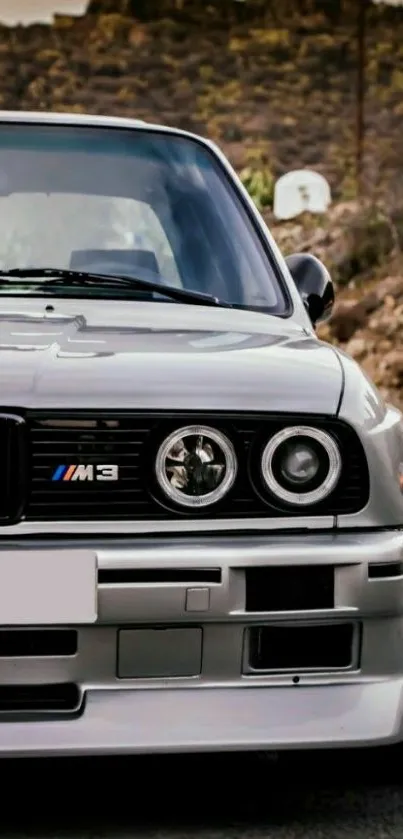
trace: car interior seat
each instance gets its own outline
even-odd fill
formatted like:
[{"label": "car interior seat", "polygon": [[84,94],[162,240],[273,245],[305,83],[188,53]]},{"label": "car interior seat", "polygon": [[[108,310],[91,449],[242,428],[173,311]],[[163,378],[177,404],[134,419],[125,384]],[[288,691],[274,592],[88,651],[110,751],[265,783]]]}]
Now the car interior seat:
[{"label": "car interior seat", "polygon": [[116,249],[105,250],[78,250],[72,252],[70,260],[70,268],[76,270],[90,271],[102,273],[111,273],[136,276],[136,270],[141,270],[140,278],[143,278],[158,281],[160,275],[159,266],[154,252],[146,250]]}]

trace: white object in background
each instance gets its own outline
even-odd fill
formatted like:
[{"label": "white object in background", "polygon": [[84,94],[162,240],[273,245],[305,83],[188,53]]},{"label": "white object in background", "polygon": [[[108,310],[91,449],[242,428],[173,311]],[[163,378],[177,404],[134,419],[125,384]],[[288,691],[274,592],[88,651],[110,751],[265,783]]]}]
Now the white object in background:
[{"label": "white object in background", "polygon": [[280,177],[275,185],[273,213],[277,219],[286,220],[294,218],[306,211],[313,213],[325,213],[331,203],[331,193],[329,184],[324,176],[314,171],[305,169],[291,171]]},{"label": "white object in background", "polygon": [[36,23],[53,24],[54,14],[60,14],[76,16],[84,15],[88,5],[89,0],[0,0],[0,24],[8,26],[14,26],[20,24],[27,26]]}]

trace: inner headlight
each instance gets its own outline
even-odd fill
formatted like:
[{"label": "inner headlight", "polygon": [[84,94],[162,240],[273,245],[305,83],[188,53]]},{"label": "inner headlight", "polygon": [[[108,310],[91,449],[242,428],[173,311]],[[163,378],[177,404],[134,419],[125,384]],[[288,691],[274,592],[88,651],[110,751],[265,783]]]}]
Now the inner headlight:
[{"label": "inner headlight", "polygon": [[292,505],[308,505],[320,502],[332,492],[339,480],[342,464],[339,450],[334,438],[322,430],[305,426],[297,426],[284,429],[273,436],[267,444],[263,452],[261,467],[263,481],[272,494],[280,500]]},{"label": "inner headlight", "polygon": [[158,451],[155,464],[155,473],[158,485],[168,499],[183,507],[202,508],[215,504],[222,500],[230,490],[235,482],[238,466],[235,450],[230,440],[219,429],[198,425],[178,429],[169,435],[162,443]]},{"label": "inner headlight", "polygon": [[320,468],[320,458],[313,448],[303,443],[300,444],[291,442],[286,444],[286,450],[281,460],[280,470],[284,481],[292,484],[303,485],[315,478]]}]

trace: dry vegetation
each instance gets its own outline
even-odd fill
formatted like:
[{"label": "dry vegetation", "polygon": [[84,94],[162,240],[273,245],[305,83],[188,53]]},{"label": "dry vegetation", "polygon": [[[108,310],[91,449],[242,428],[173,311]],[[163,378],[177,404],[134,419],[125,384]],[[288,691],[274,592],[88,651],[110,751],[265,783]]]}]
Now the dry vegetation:
[{"label": "dry vegetation", "polygon": [[306,218],[275,228],[276,236],[286,251],[305,248],[326,259],[342,289],[334,319],[321,334],[347,348],[374,377],[389,397],[400,403],[403,384],[403,260],[400,255],[403,244],[403,167],[403,11],[376,7],[371,10],[368,35],[367,120],[365,172],[368,200],[360,206],[354,199],[354,147],[356,60],[353,0],[251,0],[245,5],[228,0],[112,0],[93,0],[85,18],[57,17],[54,27],[34,26],[25,30],[0,28],[0,107],[119,114],[176,125],[209,135],[221,144],[269,222],[274,179],[290,167],[311,166],[328,176],[337,204],[325,220]]},{"label": "dry vegetation", "polygon": [[[90,13],[80,19],[58,16],[55,27],[39,26],[0,30],[0,105],[5,108],[35,108],[128,114],[200,131],[219,141],[237,168],[249,166],[267,169],[274,176],[293,166],[312,165],[327,173],[337,194],[352,197],[352,170],[354,158],[354,92],[356,67],[353,2],[347,2],[336,16],[319,10],[343,3],[286,0],[269,4],[265,14],[253,5],[223,0],[215,4],[154,0],[162,11],[158,18],[144,21],[122,13]],[[401,158],[403,143],[401,135],[403,76],[403,12],[382,13],[374,6],[369,27],[368,114],[368,179],[375,185],[381,174],[383,180]],[[119,1],[93,0],[89,8],[119,8]],[[251,19],[242,21],[248,6],[252,6]],[[129,8],[130,3],[121,0],[120,9]],[[143,3],[137,0],[132,5],[140,9]],[[146,6],[152,9],[153,0],[147,0]],[[305,7],[312,14],[301,14]]]}]

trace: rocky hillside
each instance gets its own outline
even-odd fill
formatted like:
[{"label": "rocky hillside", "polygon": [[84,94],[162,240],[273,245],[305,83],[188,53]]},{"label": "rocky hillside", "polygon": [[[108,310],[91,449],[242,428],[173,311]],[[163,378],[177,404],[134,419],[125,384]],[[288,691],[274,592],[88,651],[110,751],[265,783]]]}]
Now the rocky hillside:
[{"label": "rocky hillside", "polygon": [[336,282],[336,302],[331,320],[319,329],[319,337],[337,345],[354,357],[375,382],[385,398],[403,410],[403,215],[401,207],[390,207],[386,202],[354,201],[336,203],[325,217],[302,216],[292,222],[276,224],[269,211],[264,214],[283,252],[290,253],[299,250],[313,253],[324,261]]},{"label": "rocky hillside", "polygon": [[[244,4],[226,0],[211,0],[210,5],[192,0],[91,0],[89,13],[81,19],[58,16],[53,27],[33,26],[28,28],[0,29],[0,106],[4,108],[35,108],[128,114],[200,131],[221,142],[237,169],[249,164],[267,167],[274,176],[291,167],[310,164],[329,174],[335,194],[351,197],[354,151],[356,52],[354,3],[341,0],[282,0],[278,2],[251,0]],[[367,180],[373,186],[395,169],[402,156],[403,12],[373,6],[369,26],[367,137]],[[159,17],[149,20],[151,10],[163,9]],[[129,11],[135,8],[142,19],[136,19]],[[116,12],[99,13],[100,8]]]},{"label": "rocky hillside", "polygon": [[337,204],[325,220],[307,218],[275,228],[276,237],[287,252],[300,248],[311,250],[330,264],[341,290],[333,321],[321,330],[324,338],[341,344],[359,360],[391,400],[403,406],[403,258],[403,172],[401,165],[403,150],[403,10],[372,7],[368,29],[368,51],[365,176],[368,201],[360,205],[353,201],[356,59],[356,4],[349,0],[248,0],[248,5],[227,0],[210,0],[209,6],[199,0],[91,0],[88,14],[80,19],[58,16],[53,27],[39,26],[10,30],[0,26],[0,107],[120,114],[176,125],[208,135],[220,143],[237,169],[241,171],[253,196],[271,225],[270,205],[274,178],[288,169],[308,165],[328,175]]},{"label": "rocky hillside", "polygon": [[337,344],[356,359],[377,385],[385,399],[403,410],[403,285],[402,260],[400,256],[389,265],[390,274],[382,278],[377,277],[348,296],[341,296],[336,306],[332,320],[320,330],[320,337]]}]

